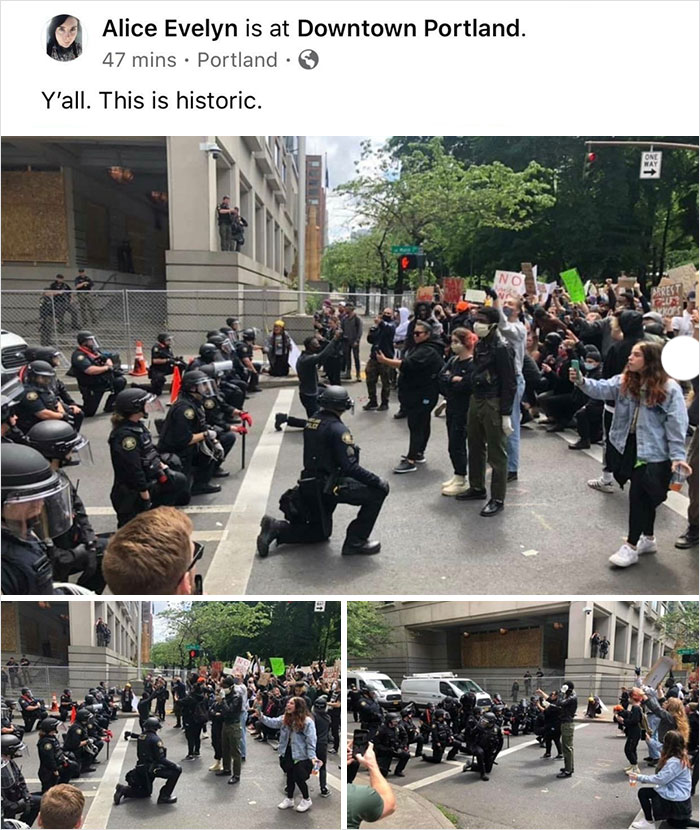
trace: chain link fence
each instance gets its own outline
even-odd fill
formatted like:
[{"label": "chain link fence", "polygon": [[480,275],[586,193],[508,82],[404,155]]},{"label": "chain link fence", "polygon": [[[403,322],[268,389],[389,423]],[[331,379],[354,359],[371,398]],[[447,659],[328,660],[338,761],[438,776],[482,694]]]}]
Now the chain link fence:
[{"label": "chain link fence", "polygon": [[2,328],[22,337],[28,344],[58,347],[68,364],[76,343],[76,333],[86,328],[96,335],[102,347],[119,353],[124,363],[133,364],[135,341],[142,341],[147,356],[159,332],[168,331],[174,335],[176,353],[188,357],[196,354],[209,329],[219,329],[229,316],[239,319],[241,328],[256,328],[258,345],[262,345],[277,319],[284,319],[288,333],[298,342],[313,332],[312,317],[325,301],[353,303],[361,316],[372,318],[388,305],[413,307],[414,293],[407,292],[399,296],[376,293],[346,294],[308,290],[302,293],[294,290],[233,288],[225,290],[98,290],[48,295],[44,290],[2,290]]},{"label": "chain link fence", "polygon": [[97,686],[102,679],[107,687],[122,687],[127,680],[132,683],[136,682],[137,671],[135,667],[102,665],[88,668],[78,666],[32,665],[28,667],[21,667],[16,671],[9,671],[5,666],[2,671],[2,696],[10,701],[14,701],[19,698],[23,687],[31,689],[33,696],[44,700],[46,707],[50,708],[53,694],[59,699],[65,688],[71,688],[75,700],[81,699],[90,687]]}]

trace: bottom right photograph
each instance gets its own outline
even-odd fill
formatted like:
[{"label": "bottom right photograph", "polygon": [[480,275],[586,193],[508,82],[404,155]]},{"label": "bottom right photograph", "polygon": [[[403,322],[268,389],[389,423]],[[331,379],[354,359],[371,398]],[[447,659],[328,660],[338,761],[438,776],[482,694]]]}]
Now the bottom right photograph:
[{"label": "bottom right photograph", "polygon": [[347,603],[347,827],[408,828],[698,828],[698,601],[581,599],[566,600],[362,601]]}]

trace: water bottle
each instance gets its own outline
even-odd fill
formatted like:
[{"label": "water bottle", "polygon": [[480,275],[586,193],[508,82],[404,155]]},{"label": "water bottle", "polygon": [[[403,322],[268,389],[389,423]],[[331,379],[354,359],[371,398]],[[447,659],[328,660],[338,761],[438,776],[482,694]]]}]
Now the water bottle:
[{"label": "water bottle", "polygon": [[322,763],[320,760],[316,759],[314,762],[311,775],[318,775]]},{"label": "water bottle", "polygon": [[681,468],[677,468],[672,475],[670,484],[669,489],[676,492],[680,492],[687,477],[685,473]]}]

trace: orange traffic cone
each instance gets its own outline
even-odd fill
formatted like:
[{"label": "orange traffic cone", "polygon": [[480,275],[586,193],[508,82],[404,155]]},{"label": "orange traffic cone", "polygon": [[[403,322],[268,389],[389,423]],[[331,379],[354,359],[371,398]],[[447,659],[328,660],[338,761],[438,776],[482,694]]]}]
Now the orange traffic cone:
[{"label": "orange traffic cone", "polygon": [[143,351],[143,345],[141,341],[136,341],[135,348],[135,355],[134,366],[132,370],[129,374],[132,376],[140,377],[149,375]]},{"label": "orange traffic cone", "polygon": [[70,721],[71,724],[75,722],[76,718],[77,708],[75,704],[74,703],[71,710]]},{"label": "orange traffic cone", "polygon": [[50,711],[53,713],[59,712],[59,708],[56,693],[52,693],[51,707]]},{"label": "orange traffic cone", "polygon": [[175,366],[173,370],[173,377],[171,385],[171,393],[170,404],[174,403],[177,399],[181,386],[181,373],[179,367]]}]

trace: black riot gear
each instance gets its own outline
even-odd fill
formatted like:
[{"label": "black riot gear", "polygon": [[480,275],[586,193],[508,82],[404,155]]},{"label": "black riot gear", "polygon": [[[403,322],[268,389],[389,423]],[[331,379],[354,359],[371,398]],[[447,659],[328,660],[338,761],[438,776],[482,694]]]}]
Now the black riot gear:
[{"label": "black riot gear", "polygon": [[34,360],[28,365],[27,372],[27,379],[29,383],[44,386],[50,386],[56,375],[55,370],[51,364],[43,360]]},{"label": "black riot gear", "polygon": [[2,735],[1,740],[1,754],[11,758],[17,757],[26,747],[22,740],[14,734],[7,733]]},{"label": "black riot gear", "polygon": [[146,413],[151,410],[148,405],[154,401],[156,396],[147,390],[136,388],[130,388],[122,391],[116,396],[114,408],[118,414],[126,416],[140,412]]},{"label": "black riot gear", "polygon": [[318,404],[320,408],[329,410],[342,412],[353,408],[354,402],[345,388],[341,386],[327,386],[321,392],[318,397]]},{"label": "black riot gear", "polygon": [[214,361],[218,355],[219,351],[216,345],[210,342],[208,342],[201,345],[198,351],[199,355],[203,362],[210,363]]},{"label": "black riot gear", "polygon": [[81,453],[81,457],[92,458],[89,449],[89,442],[84,436],[77,432],[70,423],[53,419],[39,422],[30,429],[25,438],[27,445],[38,451],[47,459],[59,459],[63,461],[73,452]]},{"label": "black riot gear", "polygon": [[256,337],[255,329],[251,328],[245,328],[241,334],[242,341],[255,341]]},{"label": "black riot gear", "polygon": [[159,777],[167,780],[159,792],[158,803],[174,804],[177,800],[172,794],[182,771],[180,766],[167,759],[167,751],[156,731],[162,726],[158,718],[149,717],[144,720],[144,730],[137,738],[137,766],[126,774],[127,786],[117,784],[113,798],[115,806],[119,804],[122,798],[147,798],[151,796],[154,780]]}]

